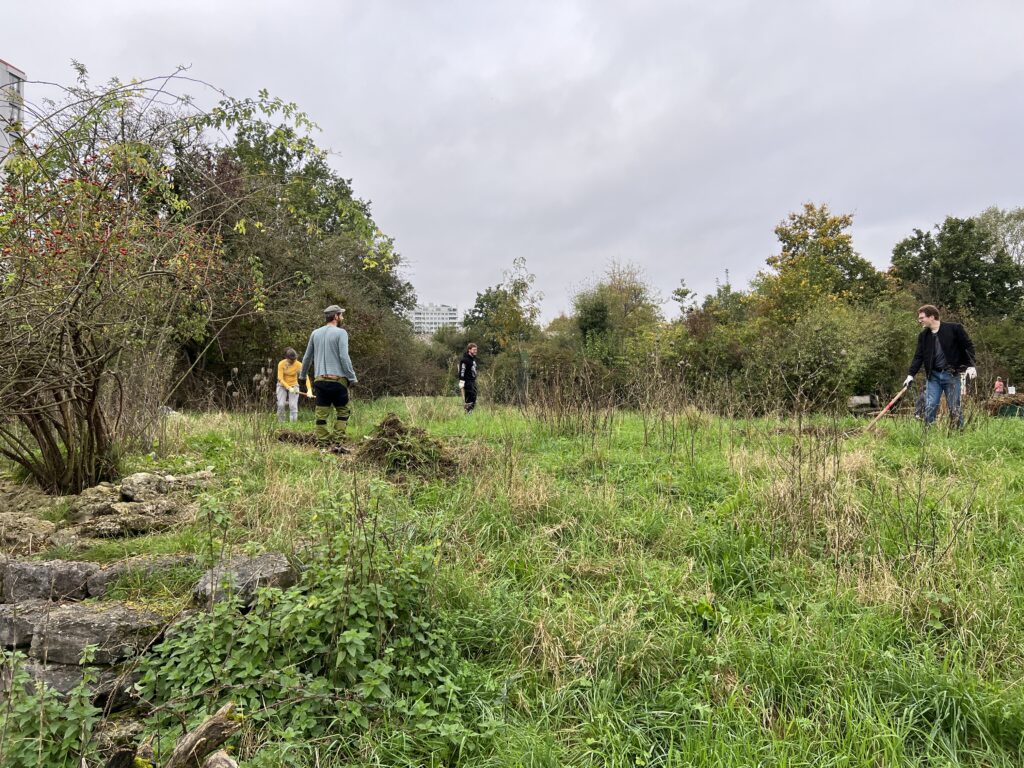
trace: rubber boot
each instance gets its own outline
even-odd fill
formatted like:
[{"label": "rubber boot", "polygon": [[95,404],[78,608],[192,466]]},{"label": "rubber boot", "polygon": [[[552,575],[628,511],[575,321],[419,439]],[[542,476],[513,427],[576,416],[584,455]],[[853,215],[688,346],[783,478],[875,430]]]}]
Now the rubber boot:
[{"label": "rubber boot", "polygon": [[332,437],[331,430],[331,423],[334,419],[333,406],[321,406],[317,405],[314,410],[315,420],[315,435],[318,441],[324,443],[329,443]]},{"label": "rubber boot", "polygon": [[346,435],[347,427],[350,416],[350,409],[347,404],[337,408],[337,417],[335,422],[334,435],[335,441],[340,441],[344,439]]}]

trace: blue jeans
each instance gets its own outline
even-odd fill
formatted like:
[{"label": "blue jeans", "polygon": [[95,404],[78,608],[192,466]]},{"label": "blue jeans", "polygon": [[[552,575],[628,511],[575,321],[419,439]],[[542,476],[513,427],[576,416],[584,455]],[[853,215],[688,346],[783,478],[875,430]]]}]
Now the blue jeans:
[{"label": "blue jeans", "polygon": [[963,416],[961,406],[961,382],[959,374],[943,371],[934,371],[927,377],[926,389],[925,423],[932,424],[936,419],[941,397],[944,393],[951,420],[958,427],[963,426]]}]

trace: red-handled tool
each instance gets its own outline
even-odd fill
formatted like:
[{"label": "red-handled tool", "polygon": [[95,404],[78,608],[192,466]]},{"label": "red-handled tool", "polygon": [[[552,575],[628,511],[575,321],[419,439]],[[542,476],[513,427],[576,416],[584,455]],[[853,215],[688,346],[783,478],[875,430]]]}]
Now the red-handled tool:
[{"label": "red-handled tool", "polygon": [[874,426],[884,415],[890,411],[893,406],[897,403],[910,387],[910,382],[901,389],[878,415],[874,418],[870,424],[865,427],[865,431],[871,430]]}]

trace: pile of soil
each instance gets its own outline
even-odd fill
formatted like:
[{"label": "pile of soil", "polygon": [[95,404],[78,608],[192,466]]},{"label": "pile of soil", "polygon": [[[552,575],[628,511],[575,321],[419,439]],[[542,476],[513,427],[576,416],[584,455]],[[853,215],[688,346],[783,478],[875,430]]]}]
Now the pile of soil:
[{"label": "pile of soil", "polygon": [[321,446],[313,432],[292,430],[282,430],[277,433],[278,441],[305,446],[321,448],[329,453],[340,454],[347,454],[352,452],[351,448],[343,443],[334,443],[330,445]]},{"label": "pile of soil", "polygon": [[1024,394],[1016,394],[1014,395],[1004,395],[990,398],[984,402],[984,407],[990,415],[997,416],[1003,408],[1011,409],[1024,407]]},{"label": "pile of soil", "polygon": [[445,446],[428,436],[424,430],[406,426],[395,413],[388,413],[382,421],[357,449],[359,458],[378,464],[388,475],[416,474],[429,477],[450,477],[456,473],[458,466],[456,461]]}]

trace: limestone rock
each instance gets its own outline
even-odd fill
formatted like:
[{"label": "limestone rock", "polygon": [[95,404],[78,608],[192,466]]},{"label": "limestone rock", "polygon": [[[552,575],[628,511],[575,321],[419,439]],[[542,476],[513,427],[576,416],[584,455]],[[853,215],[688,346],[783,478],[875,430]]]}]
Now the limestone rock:
[{"label": "limestone rock", "polygon": [[177,476],[175,479],[178,485],[186,488],[193,489],[207,484],[214,479],[214,473],[212,469],[205,469],[193,473]]},{"label": "limestone rock", "polygon": [[123,501],[134,502],[154,501],[170,492],[177,482],[173,476],[167,476],[144,472],[139,472],[123,478],[120,489],[120,496]]},{"label": "limestone rock", "polygon": [[96,646],[93,662],[97,664],[110,665],[136,655],[150,644],[161,632],[163,625],[161,617],[151,612],[122,605],[92,605],[77,603],[70,603],[56,608],[41,622],[34,627],[29,655],[33,658],[51,663],[78,664],[85,646]]},{"label": "limestone rock", "polygon": [[0,512],[0,551],[4,551],[9,553],[30,554],[46,547],[50,537],[56,531],[56,525],[52,522],[34,517],[27,512]]},{"label": "limestone rock", "polygon": [[117,490],[112,484],[104,483],[97,486],[87,489],[71,500],[67,516],[70,521],[76,523],[88,520],[96,516],[113,514],[111,506],[120,500]]},{"label": "limestone rock", "polygon": [[238,768],[238,763],[224,750],[218,750],[209,756],[202,765],[202,768]]},{"label": "limestone rock", "polygon": [[247,606],[254,602],[257,589],[264,587],[286,588],[296,584],[298,573],[285,556],[277,553],[265,553],[255,557],[237,557],[226,561],[206,572],[194,588],[193,595],[197,603],[208,606],[234,595],[240,598],[243,604]]},{"label": "limestone rock", "polygon": [[81,600],[87,596],[88,577],[100,568],[94,563],[58,560],[46,561],[22,561],[8,560],[3,567],[2,590],[4,601],[9,603],[33,599],[58,600]]},{"label": "limestone rock", "polygon": [[171,526],[177,518],[191,510],[190,504],[168,496],[171,492],[195,488],[209,482],[214,476],[210,469],[176,477],[148,472],[135,473],[124,478],[119,488],[109,483],[102,483],[71,499],[67,515],[72,526],[51,537],[51,542],[61,546],[66,540],[72,543],[81,538],[116,538],[132,536],[163,530]]},{"label": "limestone rock", "polygon": [[120,495],[122,500],[139,502],[152,501],[179,490],[200,487],[213,479],[214,475],[212,471],[208,469],[179,476],[141,472],[125,477],[121,482]]},{"label": "limestone rock", "polygon": [[99,515],[79,524],[70,529],[77,536],[100,538],[118,538],[135,536],[165,530],[178,522],[191,509],[188,505],[174,499],[164,498],[146,502],[118,502],[110,505],[108,514]]},{"label": "limestone rock", "polygon": [[0,604],[0,645],[9,648],[21,648],[30,646],[34,626],[54,607],[51,602],[44,600],[31,600],[18,603]]},{"label": "limestone rock", "polygon": [[25,688],[29,693],[42,684],[52,689],[64,697],[81,682],[84,674],[84,668],[77,665],[63,664],[44,664],[31,659],[8,657],[0,675],[0,693],[6,696],[10,692],[15,671],[25,673],[28,678]]},{"label": "limestone rock", "polygon": [[50,546],[63,550],[65,554],[71,555],[82,551],[99,542],[96,540],[92,540],[79,536],[76,532],[74,528],[62,528],[53,533],[49,540]]}]

